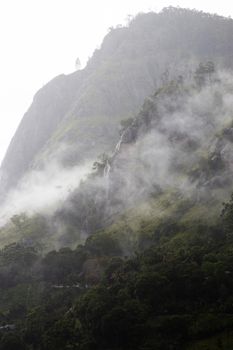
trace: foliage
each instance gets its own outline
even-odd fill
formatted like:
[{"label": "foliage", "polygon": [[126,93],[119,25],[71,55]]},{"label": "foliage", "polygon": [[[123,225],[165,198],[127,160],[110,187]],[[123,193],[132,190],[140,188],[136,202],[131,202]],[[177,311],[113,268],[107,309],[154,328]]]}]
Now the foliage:
[{"label": "foliage", "polygon": [[[229,341],[222,334],[233,327],[232,289],[233,285],[232,256],[233,246],[232,233],[229,229],[232,217],[225,214],[231,210],[231,201],[224,206],[223,214],[213,226],[203,224],[192,228],[179,223],[171,225],[165,221],[154,232],[154,241],[149,248],[139,251],[129,258],[123,258],[116,239],[103,232],[97,233],[88,239],[84,246],[79,246],[73,250],[66,248],[51,252],[42,257],[32,247],[20,246],[16,244],[5,247],[0,253],[0,270],[13,269],[8,275],[8,283],[1,284],[0,292],[1,300],[5,291],[9,294],[12,288],[19,291],[20,283],[24,283],[28,291],[35,287],[40,291],[35,299],[35,292],[28,292],[27,301],[24,305],[19,303],[20,294],[7,299],[8,312],[1,316],[2,321],[9,324],[14,324],[16,328],[9,331],[0,329],[1,349],[7,349],[16,346],[23,349],[117,349],[189,349],[191,343],[196,345],[196,349],[202,349],[201,339],[211,339],[209,344],[218,350],[219,338],[224,343]],[[24,308],[20,313],[17,304]],[[96,277],[90,277],[91,269]],[[215,334],[219,336],[213,341]]]}]

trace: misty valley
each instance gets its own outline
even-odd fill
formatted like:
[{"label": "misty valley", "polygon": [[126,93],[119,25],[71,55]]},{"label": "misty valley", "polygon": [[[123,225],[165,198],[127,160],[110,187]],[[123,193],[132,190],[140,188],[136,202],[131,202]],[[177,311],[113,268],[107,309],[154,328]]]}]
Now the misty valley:
[{"label": "misty valley", "polygon": [[23,117],[8,148],[0,168],[0,350],[233,350],[233,52],[233,19],[187,9],[168,7],[159,12],[141,13],[130,19],[128,25],[111,28],[84,68],[69,74],[56,77],[37,92],[31,105]]}]

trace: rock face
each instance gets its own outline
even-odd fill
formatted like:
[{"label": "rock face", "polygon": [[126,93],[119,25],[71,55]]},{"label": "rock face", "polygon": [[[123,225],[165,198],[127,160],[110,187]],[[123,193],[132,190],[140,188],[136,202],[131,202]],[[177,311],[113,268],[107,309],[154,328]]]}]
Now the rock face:
[{"label": "rock face", "polygon": [[165,82],[180,74],[187,73],[192,70],[193,63],[209,59],[213,60],[223,67],[232,67],[233,45],[232,41],[233,29],[233,20],[189,10],[169,8],[158,14],[154,13],[142,14],[133,19],[128,27],[112,29],[106,36],[100,49],[95,51],[84,70],[76,72],[68,76],[62,75],[51,81],[36,94],[31,106],[24,116],[11,142],[1,167],[1,193],[6,193],[8,189],[16,185],[19,180],[30,168],[39,167],[50,160],[55,158],[64,165],[71,166],[85,159],[94,159],[97,155],[110,150],[118,139],[118,121],[132,117],[147,96],[154,92],[161,82]]},{"label": "rock face", "polygon": [[2,164],[2,180],[7,188],[16,184],[18,180],[23,174],[33,160],[35,156],[41,149],[59,124],[64,116],[64,114],[72,102],[74,95],[75,88],[77,87],[77,79],[60,75],[40,90],[35,96],[32,104],[22,120],[15,135],[14,135]]}]

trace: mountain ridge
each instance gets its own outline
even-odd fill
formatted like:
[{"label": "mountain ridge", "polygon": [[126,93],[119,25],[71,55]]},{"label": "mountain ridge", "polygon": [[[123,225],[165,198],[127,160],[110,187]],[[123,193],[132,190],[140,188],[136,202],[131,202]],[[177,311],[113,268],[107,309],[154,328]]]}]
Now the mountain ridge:
[{"label": "mountain ridge", "polygon": [[[37,123],[47,113],[43,109],[43,98],[38,106],[37,116],[33,117],[32,110],[36,108],[34,103],[26,114],[10,145],[1,167],[2,180],[1,191],[6,192],[17,184],[21,177],[32,167],[42,166],[62,144],[68,144],[68,151],[64,151],[59,160],[70,166],[86,158],[95,159],[97,155],[110,150],[117,139],[117,126],[121,120],[132,116],[141,105],[145,97],[149,95],[160,85],[161,81],[165,81],[179,75],[182,71],[191,72],[197,61],[208,60],[213,54],[220,65],[231,67],[231,62],[230,58],[233,54],[233,50],[228,39],[233,31],[232,20],[191,10],[168,8],[157,14],[151,13],[139,15],[129,23],[128,27],[112,29],[106,36],[100,49],[95,51],[84,70],[53,80],[52,84],[56,96],[56,82],[63,80],[65,90],[61,100],[57,99],[54,108],[50,103],[51,114],[49,118],[54,127],[47,134],[42,132],[42,128],[35,130]],[[29,148],[27,141],[22,137],[25,132],[31,143]],[[64,107],[56,111],[57,102]],[[46,94],[46,86],[38,95]],[[31,112],[31,122],[26,123]],[[29,155],[22,158],[23,153]],[[90,127],[95,124],[95,128]],[[87,138],[92,142],[87,142]]]}]

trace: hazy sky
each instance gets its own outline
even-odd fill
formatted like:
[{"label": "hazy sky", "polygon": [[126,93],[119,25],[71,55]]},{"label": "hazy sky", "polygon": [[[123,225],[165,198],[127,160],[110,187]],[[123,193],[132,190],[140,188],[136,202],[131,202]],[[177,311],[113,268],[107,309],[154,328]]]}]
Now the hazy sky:
[{"label": "hazy sky", "polygon": [[23,115],[29,106],[36,91],[52,78],[60,73],[69,73],[73,71],[76,58],[79,57],[84,67],[87,59],[101,42],[109,27],[126,23],[127,15],[152,10],[158,11],[168,5],[192,8],[233,17],[233,3],[229,0],[224,0],[217,2],[201,0],[194,1],[137,0],[15,0],[0,0],[0,43],[1,47],[0,62],[0,162]]}]

